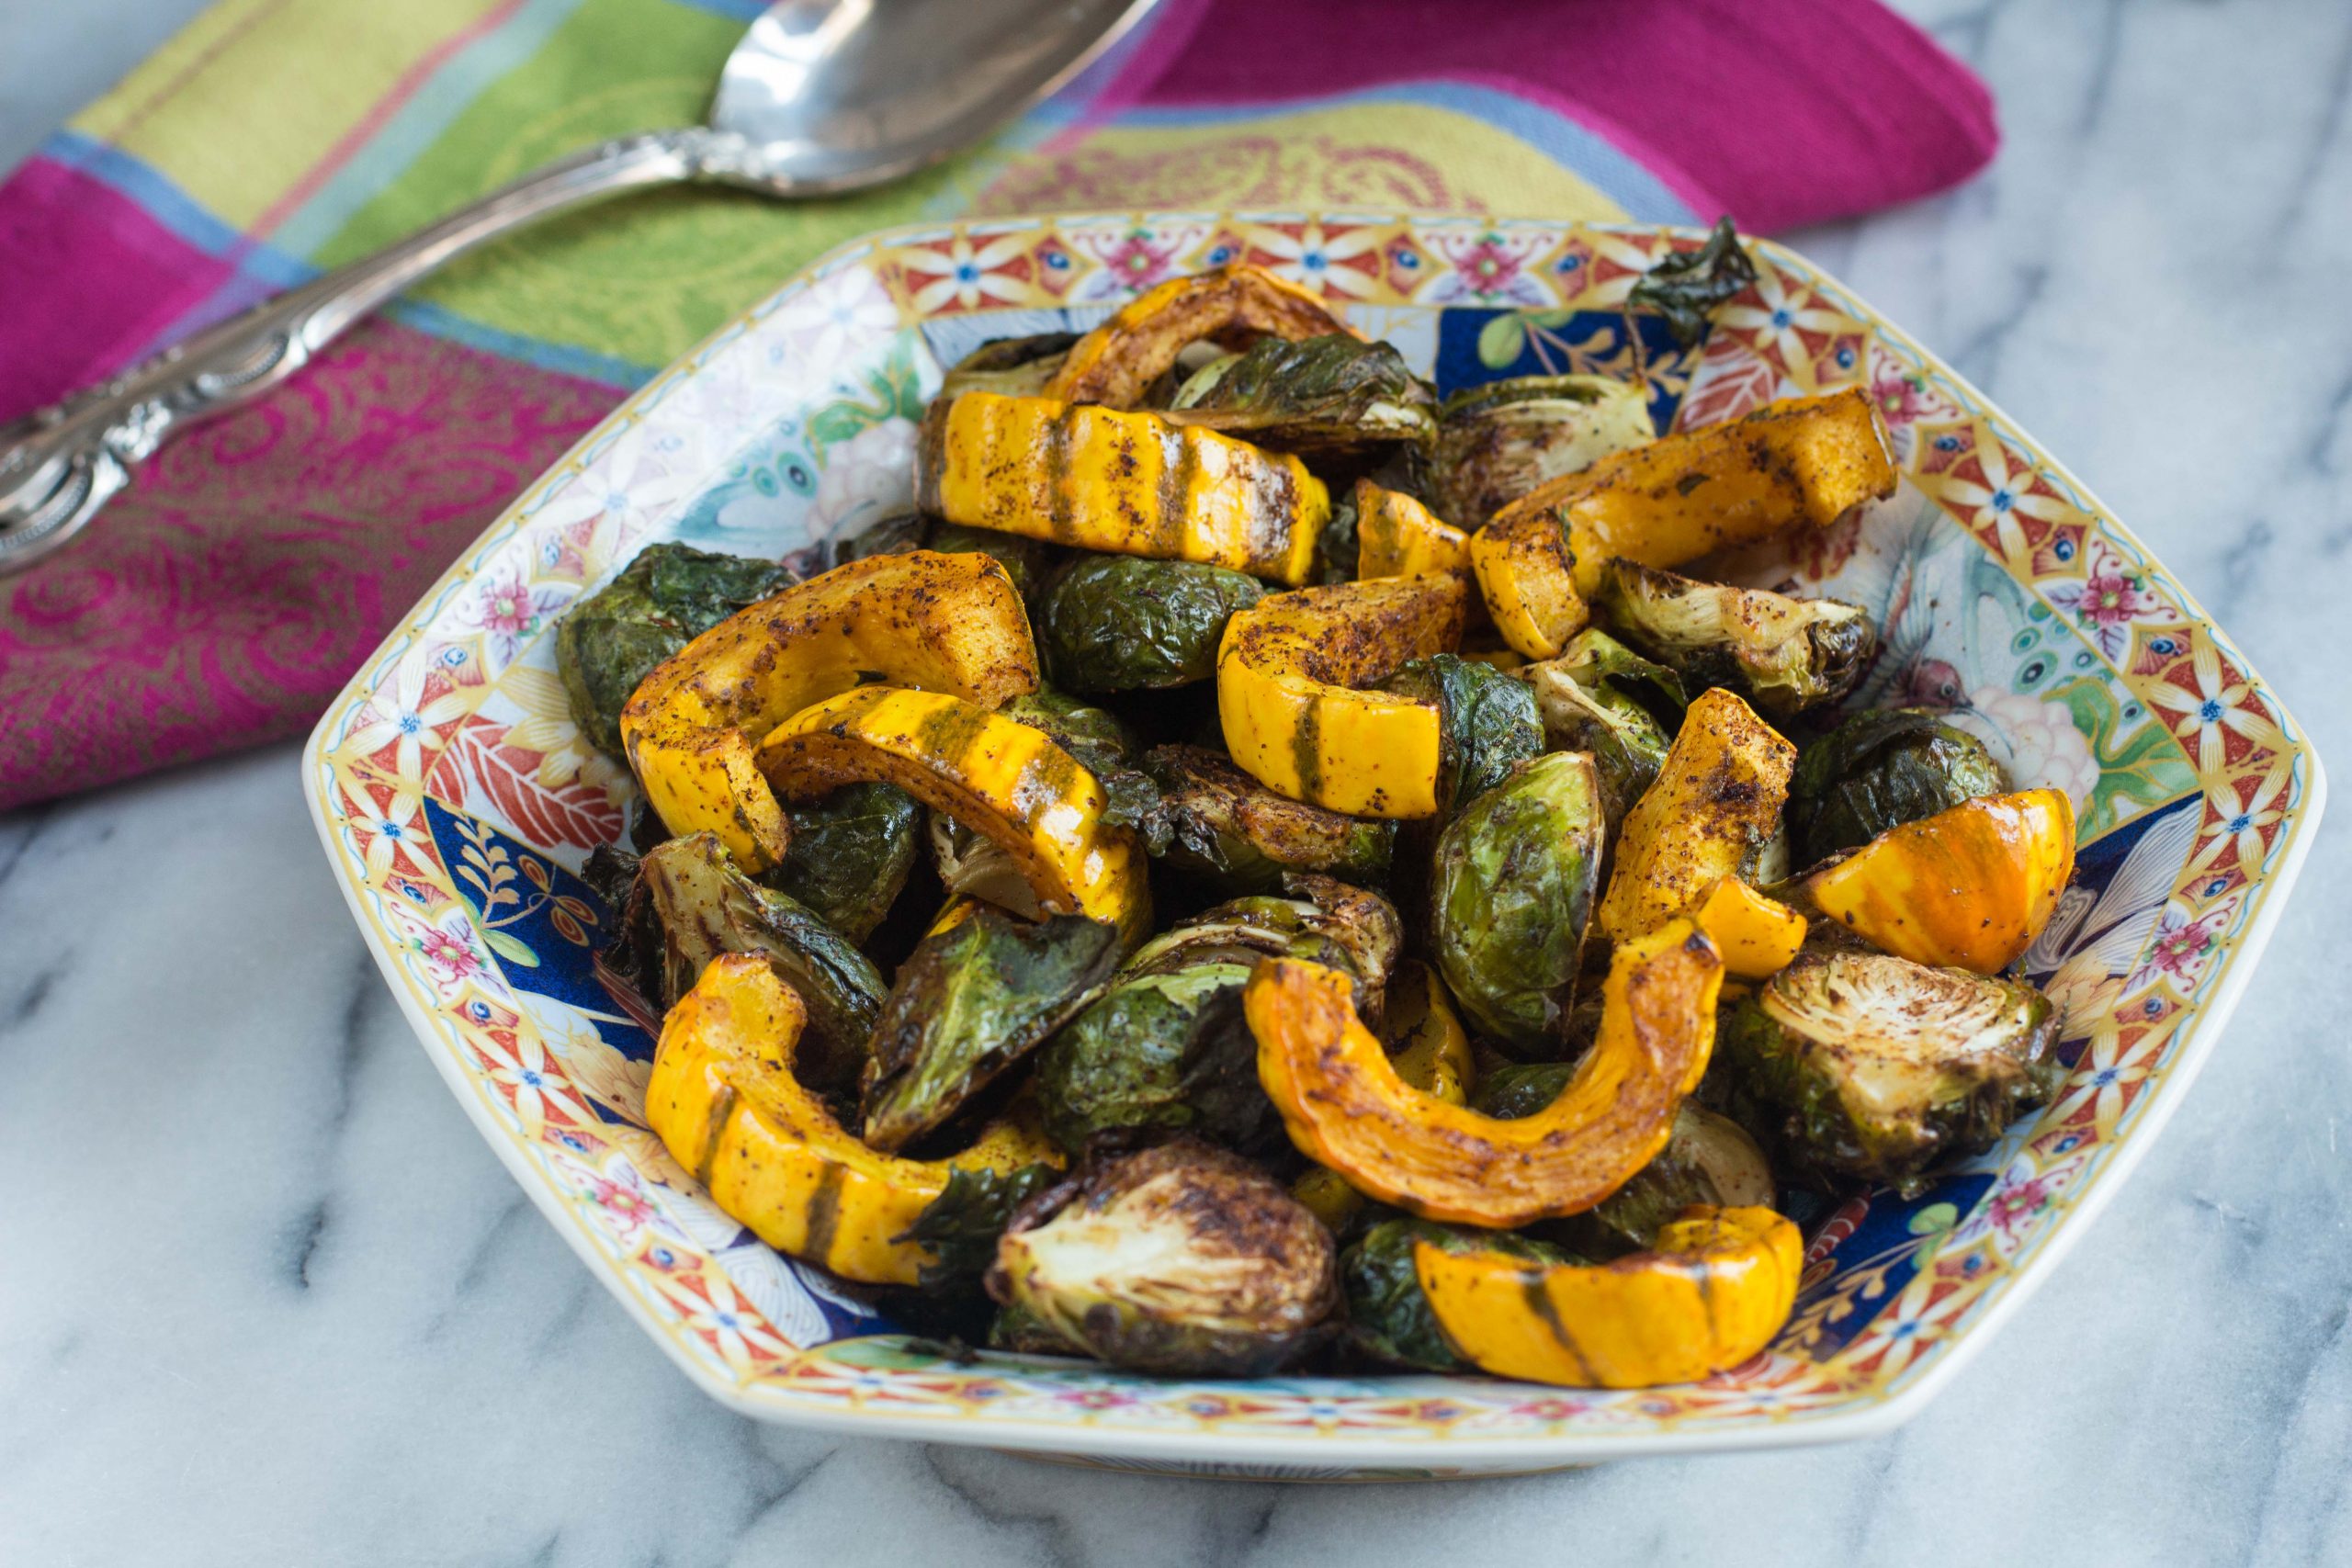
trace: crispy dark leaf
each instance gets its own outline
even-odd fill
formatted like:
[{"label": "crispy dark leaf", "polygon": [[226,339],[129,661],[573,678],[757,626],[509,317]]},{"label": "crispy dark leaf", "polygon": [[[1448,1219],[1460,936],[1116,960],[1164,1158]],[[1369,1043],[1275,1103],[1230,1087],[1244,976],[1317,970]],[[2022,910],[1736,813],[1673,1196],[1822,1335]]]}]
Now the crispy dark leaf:
[{"label": "crispy dark leaf", "polygon": [[1657,310],[1678,342],[1687,347],[1705,335],[1713,311],[1755,282],[1758,275],[1729,216],[1720,218],[1706,242],[1696,250],[1673,254],[1656,263],[1631,290],[1627,300],[1632,307]]},{"label": "crispy dark leaf", "polygon": [[1269,790],[1221,753],[1201,747],[1170,744],[1147,752],[1143,766],[1158,791],[1141,823],[1149,852],[1229,895],[1276,891],[1285,871],[1320,872],[1349,882],[1378,882],[1387,874],[1395,835],[1395,823],[1351,817],[1291,799]]},{"label": "crispy dark leaf", "polygon": [[789,896],[759,885],[735,867],[715,833],[703,832],[668,840],[641,857],[615,942],[603,956],[607,967],[631,983],[658,1011],[665,1010],[695,983],[707,961],[724,952],[765,955],[804,1002],[808,1021],[796,1059],[796,1075],[821,1093],[853,1087],[865,1061],[870,1035],[887,990],[880,975],[854,943]]},{"label": "crispy dark leaf", "polygon": [[791,807],[792,835],[785,861],[764,879],[813,911],[854,942],[863,942],[880,922],[904,886],[922,845],[923,807],[904,791],[885,783],[860,783],[840,787],[818,801]]},{"label": "crispy dark leaf", "polygon": [[1863,844],[1892,828],[1937,814],[1972,798],[2008,790],[2007,773],[1980,740],[1924,708],[1863,710],[1848,717],[1836,729],[1806,745],[1800,756],[1790,786],[1788,818],[1801,863],[1807,864]]},{"label": "crispy dark leaf", "polygon": [[611,756],[622,756],[618,713],[645,676],[697,636],[728,616],[795,583],[797,576],[779,563],[702,551],[681,544],[663,542],[648,546],[606,586],[566,612],[557,627],[556,660],[573,717],[591,742]]},{"label": "crispy dark leaf", "polygon": [[984,905],[950,929],[926,937],[903,966],[873,1031],[872,1068],[864,1100],[864,1139],[875,1148],[895,1152],[944,1124],[979,1091],[1101,993],[1119,962],[1122,943],[1115,927],[1079,916],[1054,916],[1032,924]]},{"label": "crispy dark leaf", "polygon": [[1201,425],[1247,439],[1254,445],[1325,457],[1358,453],[1389,442],[1427,443],[1435,437],[1435,397],[1429,385],[1412,373],[1393,345],[1336,333],[1299,340],[1267,337],[1241,354],[1222,357],[1193,375],[1178,391],[1167,417],[1177,423]]},{"label": "crispy dark leaf", "polygon": [[896,1243],[917,1243],[933,1248],[934,1258],[922,1266],[918,1284],[927,1292],[954,1292],[973,1289],[995,1259],[998,1242],[1017,1207],[1058,1180],[1058,1173],[1046,1164],[1033,1164],[1007,1173],[985,1168],[953,1168],[944,1191],[925,1207],[913,1224],[892,1240]]}]

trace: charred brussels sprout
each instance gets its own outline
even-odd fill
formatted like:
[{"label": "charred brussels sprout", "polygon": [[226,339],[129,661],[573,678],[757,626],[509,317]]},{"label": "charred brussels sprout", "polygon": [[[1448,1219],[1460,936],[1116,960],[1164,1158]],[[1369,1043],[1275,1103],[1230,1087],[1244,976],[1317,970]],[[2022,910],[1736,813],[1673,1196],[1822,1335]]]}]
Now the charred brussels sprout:
[{"label": "charred brussels sprout", "polygon": [[952,927],[925,937],[904,965],[874,1028],[871,1072],[865,1097],[864,1140],[872,1147],[893,1153],[941,1126],[987,1085],[1100,994],[1118,962],[1121,942],[1115,927],[1077,916],[1056,916],[1030,925],[982,905]]},{"label": "charred brussels sprout", "polygon": [[1639,703],[1605,684],[1589,686],[1569,676],[1556,660],[1529,665],[1515,673],[1532,691],[1549,749],[1589,753],[1594,760],[1608,821],[1615,825],[1657,779],[1671,743],[1671,736]]},{"label": "charred brussels sprout", "polygon": [[599,749],[616,759],[624,756],[618,714],[645,675],[720,620],[797,582],[797,575],[780,563],[711,553],[676,543],[658,543],[646,547],[609,584],[566,612],[557,627],[556,661],[572,716],[583,734]]},{"label": "charred brussels sprout", "polygon": [[1252,1377],[1279,1371],[1320,1340],[1339,1300],[1332,1240],[1312,1215],[1277,1183],[1247,1161],[1192,1139],[1180,1139],[1111,1163],[1078,1185],[1065,1204],[1041,1222],[1025,1213],[1001,1239],[988,1289],[1001,1304],[1023,1309],[1049,1329],[1115,1367],[1162,1375]]},{"label": "charred brussels sprout", "polygon": [[918,1282],[924,1291],[957,1292],[976,1285],[994,1260],[1000,1238],[1020,1206],[1056,1184],[1060,1175],[1048,1165],[1034,1164],[1008,1171],[981,1167],[950,1168],[944,1190],[924,1208],[913,1224],[892,1240],[923,1245],[932,1250],[933,1259],[922,1265]]},{"label": "charred brussels sprout", "polygon": [[1977,796],[2005,793],[2011,787],[2007,773],[1980,740],[1922,708],[1871,709],[1854,715],[1803,750],[1792,779],[1787,815],[1804,863],[1808,864],[1866,843],[1889,829],[1929,817]]},{"label": "charred brussels sprout", "polygon": [[599,957],[605,966],[663,1011],[692,987],[708,961],[723,953],[752,953],[767,958],[805,1004],[808,1022],[795,1058],[796,1077],[821,1093],[852,1088],[866,1059],[869,1039],[888,989],[878,971],[852,942],[791,897],[753,882],[735,866],[715,834],[705,832],[668,840],[641,857],[611,946]]},{"label": "charred brussels sprout", "polygon": [[999,339],[979,345],[945,372],[938,397],[946,400],[968,391],[987,391],[1007,396],[1043,396],[1047,383],[1062,365],[1070,347],[1079,340],[1076,333],[1057,333]]},{"label": "charred brussels sprout", "polygon": [[1431,502],[1435,510],[1456,525],[1472,531],[1483,525],[1496,511],[1555,478],[1581,470],[1608,454],[1651,441],[1657,434],[1643,386],[1598,376],[1520,377],[1456,391],[1443,405],[1434,456]]},{"label": "charred brussels sprout", "polygon": [[1415,1243],[1424,1241],[1452,1252],[1493,1251],[1543,1264],[1570,1264],[1582,1259],[1553,1245],[1511,1233],[1469,1228],[1401,1217],[1375,1224],[1342,1258],[1340,1270],[1350,1342],[1379,1362],[1438,1372],[1464,1372],[1476,1371],[1445,1338],[1420,1284],[1415,1260]]},{"label": "charred brussels sprout", "polygon": [[1943,1156],[1980,1152],[1993,1144],[2018,1115],[2052,1093],[2064,1070],[2052,1053],[2058,1029],[2051,1001],[2030,986],[1861,951],[1810,952],[1725,1012],[1718,1047],[1739,1089],[1781,1118],[1776,1140],[1783,1156],[1815,1173],[1907,1186]]},{"label": "charred brussels sprout", "polygon": [[1863,610],[1835,600],[1793,598],[1770,592],[1703,582],[1618,558],[1606,563],[1594,607],[1626,642],[1671,666],[1695,687],[1729,687],[1767,715],[1781,717],[1836,702],[1854,687],[1877,648],[1876,629]]},{"label": "charred brussels sprout", "polygon": [[1229,893],[1268,893],[1278,887],[1284,872],[1320,872],[1347,881],[1381,881],[1389,869],[1396,826],[1390,821],[1354,818],[1295,800],[1271,791],[1218,752],[1193,745],[1155,747],[1144,759],[1144,769],[1156,787],[1157,800],[1141,821],[1148,847],[1162,860]]},{"label": "charred brussels sprout", "polygon": [[1205,679],[1214,674],[1218,644],[1230,615],[1257,603],[1264,592],[1256,579],[1238,571],[1207,564],[1098,554],[1081,560],[1060,577],[1044,599],[1040,641],[1056,682],[1071,692],[1103,693],[1166,688]]},{"label": "charred brussels sprout", "polygon": [[1541,1058],[1557,1054],[1579,969],[1583,942],[1599,886],[1604,822],[1596,768],[1585,753],[1553,751],[1524,766],[1460,812],[1439,840],[1432,876],[1430,946],[1439,970],[1475,1026],[1512,1055]]},{"label": "charred brussels sprout", "polygon": [[904,886],[921,845],[924,810],[910,795],[889,784],[864,783],[842,786],[820,800],[791,808],[792,835],[785,861],[765,877],[770,884],[804,905],[853,942],[863,942],[881,921]]},{"label": "charred brussels sprout", "polygon": [[1597,627],[1589,627],[1570,639],[1555,663],[1566,675],[1589,689],[1612,693],[1637,704],[1669,732],[1679,728],[1690,700],[1689,693],[1675,669],[1645,658]]},{"label": "charred brussels sprout", "polygon": [[1386,981],[1402,950],[1402,926],[1394,906],[1380,895],[1322,876],[1298,874],[1284,880],[1291,897],[1250,897],[1231,900],[1194,916],[1146,942],[1128,960],[1125,971],[1135,974],[1170,973],[1206,962],[1250,966],[1264,956],[1291,957],[1336,967],[1354,978],[1357,1011],[1374,1025],[1382,1018]]},{"label": "charred brussels sprout", "polygon": [[1176,423],[1203,425],[1262,446],[1326,458],[1346,457],[1393,442],[1427,443],[1436,434],[1435,396],[1390,344],[1336,333],[1294,341],[1267,337],[1240,354],[1220,357],[1193,374],[1178,390],[1169,412]]},{"label": "charred brussels sprout", "polygon": [[1283,1141],[1280,1119],[1257,1080],[1255,1041],[1240,1012],[1240,992],[1250,970],[1238,963],[1203,963],[1170,973],[1125,976],[1052,1037],[1036,1055],[1035,1081],[1047,1135],[1073,1156],[1104,1136],[1187,1131],[1251,1153],[1279,1148]]},{"label": "charred brussels sprout", "polygon": [[987,1345],[989,1349],[1018,1355],[1082,1357],[1089,1353],[1053,1328],[1031,1310],[1017,1303],[1000,1307],[988,1331]]}]

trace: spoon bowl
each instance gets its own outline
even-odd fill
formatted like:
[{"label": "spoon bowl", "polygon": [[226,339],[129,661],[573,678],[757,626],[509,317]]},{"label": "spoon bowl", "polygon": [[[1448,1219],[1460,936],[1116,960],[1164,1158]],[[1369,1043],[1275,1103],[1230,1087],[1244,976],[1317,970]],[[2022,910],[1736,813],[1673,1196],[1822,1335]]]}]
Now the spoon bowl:
[{"label": "spoon bowl", "polygon": [[782,0],[757,17],[726,62],[707,125],[623,136],[544,167],[379,252],[202,331],[116,377],[0,428],[0,576],[21,570],[62,548],[130,479],[132,468],[186,425],[254,400],[291,376],[355,321],[457,256],[550,214],[624,192],[679,182],[722,182],[782,198],[842,193],[894,180],[973,143],[1076,74],[1149,10],[1156,0]]}]

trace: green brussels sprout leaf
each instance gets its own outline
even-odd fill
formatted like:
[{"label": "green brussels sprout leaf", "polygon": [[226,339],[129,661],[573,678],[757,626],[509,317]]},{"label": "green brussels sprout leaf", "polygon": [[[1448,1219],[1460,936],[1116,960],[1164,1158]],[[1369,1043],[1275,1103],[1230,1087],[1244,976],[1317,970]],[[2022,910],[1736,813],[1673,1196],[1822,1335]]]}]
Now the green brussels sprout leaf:
[{"label": "green brussels sprout leaf", "polygon": [[1629,292],[1628,304],[1634,308],[1658,311],[1677,343],[1688,348],[1706,334],[1713,310],[1757,281],[1756,266],[1741,243],[1731,218],[1721,217],[1705,243],[1695,250],[1674,253],[1655,263]]},{"label": "green brussels sprout leaf", "polygon": [[943,1125],[984,1088],[1098,996],[1119,962],[1120,938],[1114,926],[1073,915],[1024,923],[983,904],[966,919],[923,939],[901,970],[873,1029],[872,1066],[864,1098],[864,1140],[874,1148],[896,1152]]},{"label": "green brussels sprout leaf", "polygon": [[609,584],[567,610],[557,626],[557,667],[575,722],[594,746],[614,758],[623,757],[618,714],[648,673],[718,622],[797,582],[797,575],[780,563],[707,552],[665,541],[645,547]]},{"label": "green brussels sprout leaf", "polygon": [[1584,938],[1598,892],[1604,822],[1598,772],[1589,754],[1562,751],[1544,754],[1474,801],[1452,821],[1439,840],[1432,875],[1430,945],[1436,965],[1465,1013],[1501,1050],[1521,1058],[1550,1059],[1559,1053],[1580,966]]},{"label": "green brussels sprout leaf", "polygon": [[795,898],[854,942],[863,942],[884,919],[906,882],[921,845],[923,807],[906,792],[885,783],[857,783],[838,788],[816,802],[794,806],[790,810],[791,837],[785,860],[763,878],[771,886]]},{"label": "green brussels sprout leaf", "polygon": [[1090,555],[1063,573],[1045,595],[1040,616],[1040,648],[1057,684],[1073,692],[1105,693],[1167,688],[1205,679],[1214,673],[1217,647],[1231,615],[1258,604],[1265,590],[1246,573],[1206,564],[1114,555]]},{"label": "green brussels sprout leaf", "polygon": [[1248,440],[1254,445],[1329,459],[1355,455],[1389,442],[1425,444],[1435,436],[1435,396],[1391,344],[1334,333],[1297,341],[1268,336],[1244,352],[1217,358],[1192,375],[1178,390],[1166,416],[1177,423],[1200,425]]},{"label": "green brussels sprout leaf", "polygon": [[1941,812],[1973,798],[2009,790],[2007,773],[1980,740],[1924,708],[1867,709],[1847,717],[1836,729],[1808,744],[1801,753],[1789,787],[1789,822],[1804,863],[1810,864],[1867,842],[1890,829]]},{"label": "green brussels sprout leaf", "polygon": [[1046,1132],[1057,1146],[1075,1157],[1100,1142],[1185,1130],[1244,1152],[1272,1152],[1286,1144],[1278,1112],[1258,1081],[1255,1040],[1240,1012],[1240,994],[1250,970],[1244,963],[1202,963],[1170,973],[1124,976],[1037,1052],[1035,1078]]},{"label": "green brussels sprout leaf", "polygon": [[912,1225],[891,1241],[924,1245],[935,1255],[920,1269],[919,1286],[925,1291],[961,1291],[976,1286],[996,1256],[999,1240],[1019,1207],[1059,1180],[1059,1173],[1046,1164],[1032,1164],[1006,1173],[986,1168],[952,1168],[944,1191],[924,1208]]}]

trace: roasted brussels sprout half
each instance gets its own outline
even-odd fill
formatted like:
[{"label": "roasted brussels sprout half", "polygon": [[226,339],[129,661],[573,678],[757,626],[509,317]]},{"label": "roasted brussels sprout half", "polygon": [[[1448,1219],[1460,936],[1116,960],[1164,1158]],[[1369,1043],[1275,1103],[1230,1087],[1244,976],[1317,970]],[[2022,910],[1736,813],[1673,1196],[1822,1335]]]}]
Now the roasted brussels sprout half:
[{"label": "roasted brussels sprout half", "polygon": [[1331,497],[1331,513],[1317,532],[1308,580],[1318,586],[1352,581],[1359,578],[1362,549],[1359,510],[1352,493],[1336,491]]},{"label": "roasted brussels sprout half", "polygon": [[1263,1376],[1287,1366],[1322,1339],[1339,1300],[1333,1244],[1328,1233],[1283,1187],[1246,1160],[1195,1140],[1181,1138],[1109,1164],[1082,1181],[1048,1217],[1023,1213],[1002,1238],[987,1286],[1001,1304],[1023,1309],[1049,1329],[1113,1365],[1132,1371],[1174,1376]]},{"label": "roasted brussels sprout half", "polygon": [[1598,774],[1590,755],[1550,752],[1523,766],[1456,815],[1439,840],[1432,876],[1430,947],[1439,971],[1476,1028],[1511,1055],[1545,1059],[1558,1055],[1600,882],[1604,821]]},{"label": "roasted brussels sprout half", "polygon": [[1782,717],[1836,702],[1853,688],[1877,649],[1876,629],[1867,614],[1856,606],[1829,599],[1797,599],[1770,592],[1703,582],[1616,558],[1604,566],[1594,608],[1626,642],[1671,666],[1695,687],[1729,687],[1769,716]]},{"label": "roasted brussels sprout half", "polygon": [[967,917],[924,938],[905,964],[874,1027],[862,1137],[872,1147],[894,1153],[943,1125],[983,1089],[1099,995],[1118,964],[1122,946],[1116,927],[1077,916],[1057,916],[1031,924],[981,905]]},{"label": "roasted brussels sprout half", "polygon": [[1250,971],[1245,964],[1210,962],[1165,973],[1125,976],[1042,1046],[1035,1058],[1035,1081],[1047,1137],[1073,1157],[1103,1139],[1186,1131],[1247,1152],[1273,1151],[1284,1142],[1280,1119],[1257,1080],[1255,1041],[1239,1011],[1240,991]]},{"label": "roasted brussels sprout half", "polygon": [[1402,926],[1393,904],[1375,893],[1319,875],[1295,874],[1284,879],[1290,897],[1249,897],[1227,901],[1183,921],[1138,947],[1125,967],[1131,974],[1169,973],[1207,962],[1249,966],[1264,955],[1296,958],[1340,969],[1354,980],[1356,1010],[1374,1026],[1382,1019],[1386,981],[1402,950]]},{"label": "roasted brussels sprout half", "polygon": [[1084,1357],[1089,1352],[1062,1335],[1028,1308],[1017,1303],[1000,1307],[988,1331],[986,1345],[989,1349],[1018,1355]]},{"label": "roasted brussels sprout half", "polygon": [[1895,826],[1930,817],[1969,799],[2007,792],[2011,784],[2004,769],[1980,740],[1924,708],[1870,709],[1848,716],[1836,729],[1804,747],[1791,782],[1787,818],[1804,864],[1862,845]]},{"label": "roasted brussels sprout half", "polygon": [[801,903],[853,942],[863,942],[885,917],[905,884],[922,843],[924,808],[902,790],[886,784],[864,783],[843,786],[818,801],[790,807],[792,835],[785,860],[763,879]]},{"label": "roasted brussels sprout half", "polygon": [[944,400],[968,391],[988,391],[1008,396],[1041,396],[1079,337],[1068,332],[997,339],[980,345],[945,371],[938,396]]},{"label": "roasted brussels sprout half", "polygon": [[1500,1120],[1519,1120],[1538,1113],[1549,1106],[1574,1076],[1577,1065],[1569,1060],[1557,1062],[1508,1063],[1480,1076],[1467,1103],[1472,1110]]},{"label": "roasted brussels sprout half", "polygon": [[922,1245],[931,1249],[933,1258],[922,1267],[918,1283],[926,1292],[959,1292],[978,1285],[995,1258],[1000,1238],[1021,1206],[1061,1179],[1060,1173],[1046,1164],[1031,1164],[1007,1172],[982,1167],[951,1168],[944,1190],[924,1208],[912,1225],[892,1240]]},{"label": "roasted brussels sprout half", "polygon": [[624,755],[619,712],[646,674],[720,620],[798,581],[797,575],[780,563],[703,551],[682,544],[664,542],[646,546],[609,584],[565,612],[557,627],[556,662],[574,721],[594,745],[616,759]]},{"label": "roasted brussels sprout half", "polygon": [[1810,952],[1724,1012],[1717,1048],[1738,1089],[1779,1118],[1775,1139],[1781,1156],[1812,1173],[1913,1187],[1930,1164],[1948,1156],[1978,1152],[1993,1145],[2017,1116],[2053,1093],[2065,1070],[2053,1054],[2058,1024],[2051,1001],[2030,986],[1862,951]]},{"label": "roasted brussels sprout half", "polygon": [[1040,616],[1040,638],[1052,678],[1067,690],[1090,694],[1159,689],[1206,679],[1215,673],[1217,647],[1230,615],[1259,602],[1264,592],[1257,580],[1240,571],[1202,563],[1096,554],[1082,559],[1060,576],[1045,597]]},{"label": "roasted brussels sprout half", "polygon": [[1350,882],[1379,882],[1389,870],[1396,827],[1392,821],[1353,818],[1277,795],[1243,772],[1221,752],[1192,745],[1155,747],[1142,761],[1158,795],[1140,823],[1155,856],[1228,894],[1272,893],[1287,872],[1318,872]]},{"label": "roasted brussels sprout half", "polygon": [[1431,486],[1433,508],[1453,525],[1472,531],[1481,526],[1500,508],[1548,480],[1580,470],[1607,454],[1653,440],[1657,434],[1642,383],[1623,383],[1604,376],[1521,377],[1465,389],[1448,398],[1440,413]]},{"label": "roasted brussels sprout half", "polygon": [[1268,337],[1240,354],[1221,356],[1193,374],[1177,391],[1168,413],[1174,423],[1198,424],[1265,446],[1324,459],[1345,458],[1393,442],[1427,443],[1436,435],[1435,396],[1390,344],[1336,333],[1294,341]]},{"label": "roasted brussels sprout half", "polygon": [[1582,1259],[1558,1247],[1510,1232],[1457,1226],[1402,1216],[1375,1224],[1343,1256],[1340,1266],[1349,1341],[1379,1362],[1438,1372],[1465,1372],[1476,1370],[1455,1350],[1442,1331],[1420,1284],[1415,1262],[1415,1243],[1423,1241],[1450,1251],[1493,1251],[1543,1264],[1576,1263]]},{"label": "roasted brussels sprout half", "polygon": [[1690,694],[1675,669],[1641,656],[1598,627],[1587,627],[1570,639],[1554,663],[1566,675],[1589,689],[1611,692],[1636,703],[1669,732],[1678,728],[1690,703]]},{"label": "roasted brussels sprout half", "polygon": [[1526,665],[1514,674],[1532,691],[1548,749],[1587,752],[1594,759],[1608,821],[1612,829],[1657,779],[1671,743],[1671,736],[1642,705],[1608,683],[1588,685],[1568,674],[1564,659]]},{"label": "roasted brussels sprout half", "polygon": [[807,1023],[794,1063],[799,1080],[822,1093],[852,1089],[867,1058],[868,1042],[888,988],[877,970],[851,942],[790,897],[755,883],[734,865],[715,834],[701,833],[667,840],[640,858],[611,944],[599,956],[604,967],[662,1012],[693,987],[707,962],[723,952],[763,955],[797,994],[807,1011]]}]

